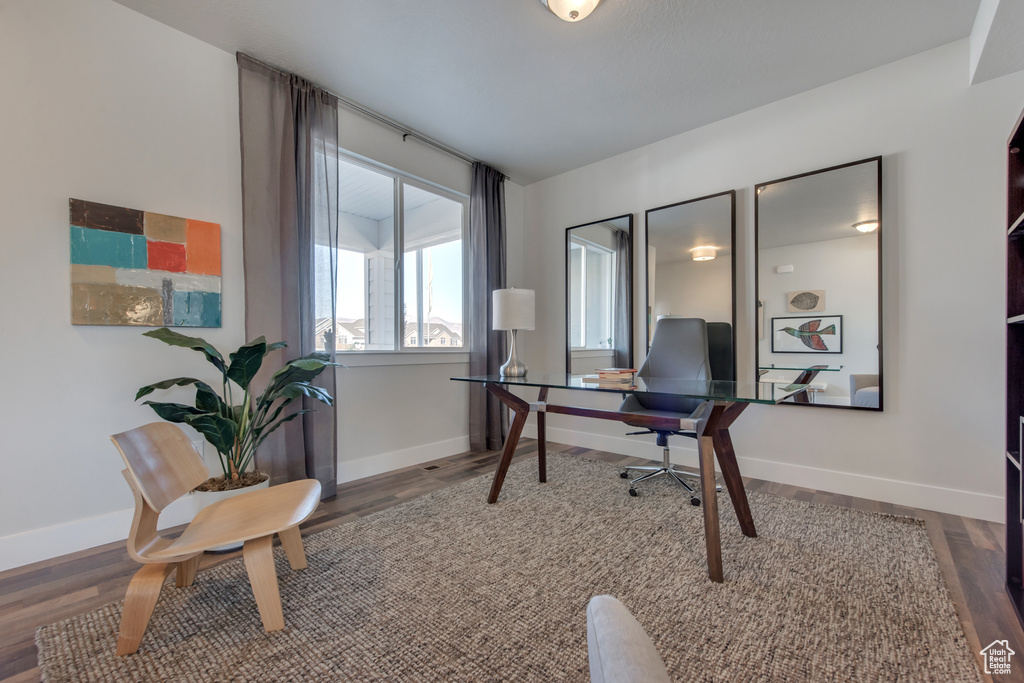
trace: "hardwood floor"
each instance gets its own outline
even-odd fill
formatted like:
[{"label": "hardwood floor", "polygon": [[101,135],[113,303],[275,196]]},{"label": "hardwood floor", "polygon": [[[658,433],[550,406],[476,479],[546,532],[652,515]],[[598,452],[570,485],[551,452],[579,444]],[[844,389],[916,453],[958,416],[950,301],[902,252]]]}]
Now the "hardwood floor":
[{"label": "hardwood floor", "polygon": [[[979,650],[995,640],[1006,640],[1017,655],[1011,661],[1013,675],[995,676],[995,682],[1024,681],[1024,635],[1003,588],[1005,530],[1003,524],[993,523],[758,480],[744,478],[747,489],[800,500],[892,514],[914,516],[924,519],[952,600],[959,615],[972,651],[980,663]],[[0,683],[39,681],[34,634],[37,627],[122,599],[130,579],[139,566],[128,557],[123,541],[0,573]],[[303,529],[303,536],[332,527],[467,479],[492,474],[500,454],[491,452],[482,454],[466,453],[342,485],[336,498],[324,502]],[[548,442],[548,451],[559,451],[618,464],[637,464],[639,459]],[[536,456],[536,441],[522,439],[515,460]],[[225,562],[240,555],[236,553],[204,556],[202,568]]]}]

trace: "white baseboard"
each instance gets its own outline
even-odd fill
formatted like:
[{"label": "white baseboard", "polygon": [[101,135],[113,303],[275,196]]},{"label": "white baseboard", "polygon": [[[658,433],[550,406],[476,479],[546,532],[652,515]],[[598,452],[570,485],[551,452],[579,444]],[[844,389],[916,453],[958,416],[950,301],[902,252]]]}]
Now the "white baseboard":
[{"label": "white baseboard", "polygon": [[[745,476],[913,507],[997,522],[1003,521],[1004,497],[751,458],[738,457],[741,470]],[[126,539],[134,510],[126,509],[103,515],[0,537],[0,571]],[[464,452],[470,447],[466,436],[339,463],[339,484]],[[548,439],[552,441],[656,460],[660,454],[650,437],[617,437],[548,427]],[[162,528],[189,522],[193,513],[192,500],[187,498],[171,504],[161,516]],[[697,467],[696,449],[684,443],[673,445],[673,461],[681,465]],[[524,436],[536,438],[536,425],[526,424]]]},{"label": "white baseboard", "polygon": [[[0,571],[14,568],[117,541],[123,541],[127,538],[133,515],[132,508],[93,517],[0,537]],[[338,484],[418,464],[470,450],[468,435],[411,448],[374,455],[356,460],[339,462]],[[161,529],[189,522],[194,515],[194,504],[189,496],[170,504],[161,515]]]},{"label": "white baseboard", "polygon": [[[134,509],[126,509],[93,517],[0,537],[0,571],[22,566],[113,542],[126,540],[132,523]],[[189,522],[194,515],[194,505],[191,497],[185,497],[167,507],[161,515],[161,529]]]},{"label": "white baseboard", "polygon": [[469,450],[469,436],[463,436],[405,449],[377,454],[353,460],[343,460],[338,463],[338,483],[340,484],[396,470],[464,452]]},{"label": "white baseboard", "polygon": [[[1005,521],[1005,502],[1003,496],[978,493],[890,479],[738,456],[737,461],[744,476],[873,500],[996,522]],[[619,437],[548,427],[547,436],[549,441],[655,460],[660,460],[660,451],[653,442],[653,437]],[[696,468],[698,464],[695,443],[685,438],[675,440],[672,445],[672,461],[677,464]],[[536,425],[528,422],[522,435],[536,438]]]}]

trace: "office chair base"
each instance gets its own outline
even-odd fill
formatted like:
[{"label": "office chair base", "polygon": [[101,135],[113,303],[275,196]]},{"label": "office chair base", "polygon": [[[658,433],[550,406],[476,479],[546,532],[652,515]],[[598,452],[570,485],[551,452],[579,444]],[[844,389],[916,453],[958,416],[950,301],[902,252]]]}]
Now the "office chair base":
[{"label": "office chair base", "polygon": [[646,471],[648,473],[630,481],[629,494],[634,497],[638,496],[638,492],[634,487],[635,483],[663,475],[667,475],[685,488],[691,495],[690,501],[692,505],[699,506],[701,502],[694,488],[689,485],[681,476],[683,473],[672,468],[660,467],[648,467],[628,467],[626,472],[619,474],[623,478],[629,478],[628,470],[633,470]]},{"label": "office chair base", "polygon": [[[629,470],[643,471],[648,473],[630,481],[629,495],[634,497],[638,496],[638,492],[635,488],[636,483],[662,475],[667,475],[687,490],[691,495],[690,501],[692,505],[699,506],[701,502],[694,488],[683,479],[683,475],[690,475],[674,468],[669,459],[669,450],[666,446],[663,450],[663,464],[659,466],[627,466],[620,474],[620,478],[629,478]],[[722,491],[721,485],[716,485],[716,491]]]}]

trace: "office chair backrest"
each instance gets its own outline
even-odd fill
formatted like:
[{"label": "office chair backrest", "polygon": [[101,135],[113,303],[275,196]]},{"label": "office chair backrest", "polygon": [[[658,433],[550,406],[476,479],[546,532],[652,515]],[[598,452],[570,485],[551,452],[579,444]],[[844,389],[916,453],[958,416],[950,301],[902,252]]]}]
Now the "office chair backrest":
[{"label": "office chair backrest", "polygon": [[160,512],[172,502],[209,478],[209,471],[189,439],[179,427],[167,422],[156,422],[110,437],[120,452],[127,467],[145,500],[156,512]]},{"label": "office chair backrest", "polygon": [[709,360],[712,376],[715,380],[730,381],[735,381],[732,324],[724,322],[707,322],[707,329]]},{"label": "office chair backrest", "polygon": [[689,318],[665,317],[657,321],[647,357],[638,372],[639,377],[658,377],[693,380],[708,380],[712,378],[708,354],[708,339],[707,324],[703,319]]}]

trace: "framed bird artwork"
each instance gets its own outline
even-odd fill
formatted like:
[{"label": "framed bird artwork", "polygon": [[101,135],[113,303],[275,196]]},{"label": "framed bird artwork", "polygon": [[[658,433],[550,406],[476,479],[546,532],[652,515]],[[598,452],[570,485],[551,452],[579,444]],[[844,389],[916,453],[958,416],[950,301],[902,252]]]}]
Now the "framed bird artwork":
[{"label": "framed bird artwork", "polygon": [[842,353],[843,325],[841,315],[823,316],[775,317],[771,319],[771,353],[832,354]]}]

